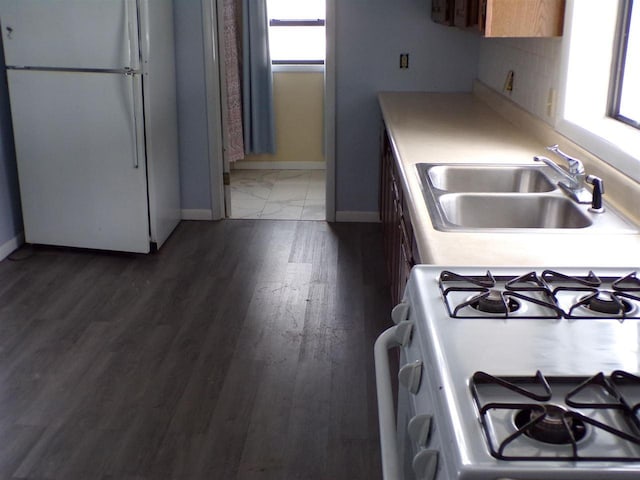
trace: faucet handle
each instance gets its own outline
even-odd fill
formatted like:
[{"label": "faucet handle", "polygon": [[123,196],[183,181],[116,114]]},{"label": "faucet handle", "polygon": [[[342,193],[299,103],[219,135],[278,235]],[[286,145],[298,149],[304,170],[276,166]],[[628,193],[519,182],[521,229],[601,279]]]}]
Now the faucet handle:
[{"label": "faucet handle", "polygon": [[569,169],[569,173],[576,175],[584,175],[585,171],[583,164],[580,160],[565,153],[560,150],[558,144],[546,147],[550,151],[554,153],[568,162]]},{"label": "faucet handle", "polygon": [[602,179],[596,176],[592,175],[588,175],[585,181],[593,186],[592,199],[591,206],[589,210],[594,213],[604,213],[604,208],[602,200],[602,196],[604,193],[604,184]]}]

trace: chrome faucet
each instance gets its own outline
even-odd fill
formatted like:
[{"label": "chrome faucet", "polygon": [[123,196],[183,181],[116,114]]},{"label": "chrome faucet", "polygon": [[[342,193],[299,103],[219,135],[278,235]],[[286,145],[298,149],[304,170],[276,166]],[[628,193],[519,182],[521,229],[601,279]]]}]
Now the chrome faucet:
[{"label": "chrome faucet", "polygon": [[534,156],[534,161],[540,161],[552,168],[566,179],[566,182],[559,182],[558,185],[565,190],[570,197],[579,203],[587,204],[592,202],[592,196],[585,187],[586,173],[582,162],[579,160],[566,154],[559,149],[558,145],[554,145],[546,148],[568,162],[568,171],[564,169],[547,157],[541,156]]}]

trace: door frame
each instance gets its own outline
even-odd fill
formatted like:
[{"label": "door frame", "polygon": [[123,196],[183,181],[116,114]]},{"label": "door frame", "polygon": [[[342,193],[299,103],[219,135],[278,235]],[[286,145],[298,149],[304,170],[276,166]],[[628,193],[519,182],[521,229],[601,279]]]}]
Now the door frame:
[{"label": "door frame", "polygon": [[[222,81],[224,70],[224,63],[220,59],[218,19],[222,17],[222,0],[202,0],[205,75],[208,133],[211,204],[212,220],[225,218],[225,196],[229,197],[223,181],[224,172],[229,172],[229,163],[225,154],[225,120],[222,107],[225,92]],[[324,94],[324,139],[326,168],[325,213],[327,222],[334,222],[336,215],[335,183],[336,177],[335,145],[336,141],[335,115],[336,83],[336,47],[335,43],[336,33],[336,0],[326,0],[326,19],[325,24],[326,46]]]},{"label": "door frame", "polygon": [[222,0],[202,0],[203,35],[207,129],[207,140],[209,164],[210,184],[211,220],[219,220],[225,218],[225,201],[224,172],[229,170],[225,154],[223,129],[224,123],[222,104],[224,90],[221,83],[223,64],[220,60],[220,55],[218,31],[218,18],[222,11]]},{"label": "door frame", "polygon": [[324,94],[325,128],[324,134],[325,138],[326,186],[325,200],[326,206],[326,221],[335,223],[336,217],[336,123],[336,23],[337,18],[336,11],[336,0],[326,0],[326,16],[325,25],[326,47],[325,70],[325,90]]}]

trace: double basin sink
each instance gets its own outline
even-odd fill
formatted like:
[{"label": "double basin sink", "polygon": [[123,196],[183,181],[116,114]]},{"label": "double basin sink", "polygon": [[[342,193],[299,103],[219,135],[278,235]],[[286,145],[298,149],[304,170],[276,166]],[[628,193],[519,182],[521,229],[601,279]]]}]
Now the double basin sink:
[{"label": "double basin sink", "polygon": [[563,179],[554,170],[543,164],[526,165],[449,164],[416,164],[425,199],[434,228],[444,231],[509,231],[527,229],[543,232],[558,232],[565,231],[591,233],[637,233],[638,229],[633,223],[606,203],[604,213],[594,213],[589,210],[590,205],[579,204],[568,197],[558,185]]}]

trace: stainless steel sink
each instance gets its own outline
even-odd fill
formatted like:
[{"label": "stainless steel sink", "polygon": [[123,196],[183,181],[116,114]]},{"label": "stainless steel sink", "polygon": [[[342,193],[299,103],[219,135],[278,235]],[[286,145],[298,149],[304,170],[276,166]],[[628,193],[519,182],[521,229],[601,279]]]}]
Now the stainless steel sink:
[{"label": "stainless steel sink", "polygon": [[638,233],[638,227],[605,202],[605,213],[589,212],[589,206],[572,201],[557,185],[563,178],[551,168],[537,164],[531,165],[417,164],[417,169],[421,182],[425,200],[434,228],[445,231],[494,232],[512,232],[526,230],[530,232],[615,233]]},{"label": "stainless steel sink", "polygon": [[428,168],[427,164],[420,164],[419,170],[427,170],[424,174],[428,175],[430,184],[437,189],[450,192],[533,192],[549,192],[554,190],[555,186],[543,172],[539,166],[489,165],[478,166],[458,165],[439,165]]},{"label": "stainless steel sink", "polygon": [[594,223],[568,199],[544,195],[527,196],[517,195],[447,194],[440,197],[440,205],[445,218],[448,224],[468,228],[584,228],[590,226]]}]

